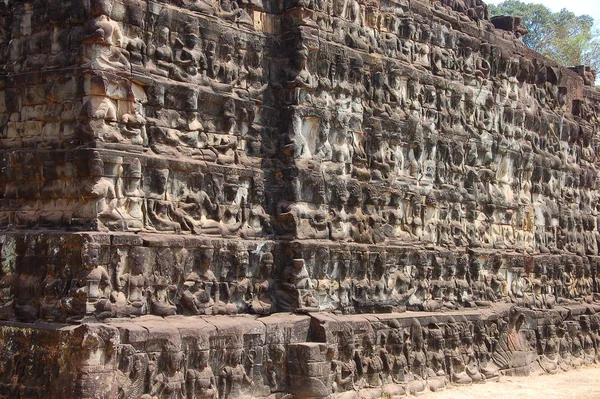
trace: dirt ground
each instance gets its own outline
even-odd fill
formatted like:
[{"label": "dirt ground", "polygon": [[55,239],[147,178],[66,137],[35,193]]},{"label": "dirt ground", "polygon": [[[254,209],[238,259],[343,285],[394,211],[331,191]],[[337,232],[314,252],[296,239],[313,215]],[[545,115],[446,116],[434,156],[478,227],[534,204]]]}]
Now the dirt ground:
[{"label": "dirt ground", "polygon": [[453,386],[444,391],[434,393],[430,392],[418,396],[419,399],[455,399],[472,398],[495,399],[520,399],[524,398],[539,399],[600,399],[600,366],[591,366],[552,375],[548,375],[521,377],[514,377],[502,376],[498,382],[491,381],[481,384],[474,384],[466,386]]}]

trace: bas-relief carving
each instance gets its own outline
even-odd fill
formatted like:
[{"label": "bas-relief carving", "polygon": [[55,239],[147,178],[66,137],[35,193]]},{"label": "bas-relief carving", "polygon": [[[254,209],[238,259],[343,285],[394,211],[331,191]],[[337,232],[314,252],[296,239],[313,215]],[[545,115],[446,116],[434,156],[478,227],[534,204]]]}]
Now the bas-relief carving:
[{"label": "bas-relief carving", "polygon": [[[516,259],[485,255],[457,258],[449,253],[444,254],[407,252],[399,255],[393,252],[323,252],[317,255],[309,247],[296,252],[306,257],[292,259],[278,275],[272,270],[273,256],[264,244],[225,245],[215,240],[219,251],[210,243],[191,251],[181,248],[135,246],[110,250],[106,245],[89,244],[83,270],[68,283],[52,267],[45,278],[43,292],[31,291],[27,282],[36,281],[37,276],[23,269],[7,275],[4,279],[5,286],[14,285],[15,314],[18,319],[29,320],[33,317],[55,320],[67,317],[74,320],[92,316],[100,319],[148,314],[163,316],[178,314],[202,315],[247,313],[268,314],[277,311],[335,311],[343,313],[358,313],[373,309],[384,311],[420,310],[437,311],[491,307],[496,303],[509,303],[533,309],[552,309],[559,306],[594,302],[596,260],[581,262],[579,258],[543,257],[524,259],[525,267],[511,264]],[[60,300],[56,290],[65,283],[68,296]]]},{"label": "bas-relief carving", "polygon": [[[4,22],[7,72],[29,77],[7,80],[0,96],[1,139],[0,224],[5,230],[39,229],[96,231],[88,239],[66,245],[50,237],[0,236],[0,318],[4,320],[86,323],[130,318],[140,322],[156,316],[178,323],[194,317],[216,326],[224,316],[265,324],[277,312],[309,313],[314,327],[327,323],[322,339],[272,335],[268,344],[248,332],[228,343],[224,329],[203,337],[196,347],[131,339],[115,344],[103,335],[88,335],[83,346],[97,372],[115,373],[113,397],[173,398],[178,397],[229,398],[289,393],[302,397],[394,396],[497,378],[499,374],[551,373],[597,362],[598,328],[596,313],[598,266],[596,139],[600,98],[591,86],[595,75],[588,67],[557,68],[507,42],[525,33],[518,19],[489,21],[484,2],[449,1],[371,5],[356,0],[284,3],[187,0],[173,3],[93,1],[71,5],[73,17],[65,24],[51,7],[52,35],[28,21],[39,9],[10,8],[15,23]],[[360,314],[400,312],[423,311],[419,319],[362,320]],[[499,309],[500,317],[476,319],[475,314]],[[79,70],[69,80],[60,74],[77,63]],[[44,84],[33,72],[41,68],[47,75]]]}]

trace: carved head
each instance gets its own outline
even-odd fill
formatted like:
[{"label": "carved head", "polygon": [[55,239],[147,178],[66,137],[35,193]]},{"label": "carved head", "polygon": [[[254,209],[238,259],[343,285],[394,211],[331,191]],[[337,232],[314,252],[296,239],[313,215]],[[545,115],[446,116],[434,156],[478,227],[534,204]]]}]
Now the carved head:
[{"label": "carved head", "polygon": [[132,370],[131,374],[135,376],[136,376],[143,372],[146,366],[145,363],[147,358],[145,357],[148,355],[142,354],[135,354],[133,360]]},{"label": "carved head", "polygon": [[350,193],[349,193],[347,189],[344,181],[339,181],[331,187],[331,188],[334,199],[338,199],[336,200],[341,204],[346,204],[349,198]]},{"label": "carved head", "polygon": [[196,35],[191,33],[187,33],[184,38],[184,42],[185,46],[191,49],[195,48],[198,43],[199,45],[199,37]]},{"label": "carved head", "polygon": [[135,158],[129,166],[124,176],[126,180],[126,187],[125,189],[126,193],[132,193],[138,190],[141,183],[142,173],[141,164],[139,159]]},{"label": "carved head", "polygon": [[208,365],[209,360],[210,356],[210,352],[207,350],[203,350],[205,351],[199,351],[198,354],[198,364],[200,369],[205,369]]},{"label": "carved head", "polygon": [[432,327],[430,324],[429,333],[430,337],[430,341],[434,349],[441,350],[445,349],[445,342],[444,338],[443,333],[435,323]]},{"label": "carved head", "polygon": [[260,261],[262,269],[262,275],[263,277],[267,277],[271,276],[274,262],[273,255],[271,252],[260,253]]},{"label": "carved head", "polygon": [[255,203],[259,203],[263,201],[264,195],[264,184],[261,180],[255,179],[253,183],[254,190],[252,199]]},{"label": "carved head", "polygon": [[146,249],[143,247],[132,247],[129,253],[129,257],[131,261],[130,264],[131,273],[135,275],[142,274],[144,270],[144,267],[146,255]]},{"label": "carved head", "polygon": [[102,159],[100,158],[100,154],[96,151],[92,152],[92,156],[88,162],[89,172],[90,176],[95,177],[100,177],[104,176],[104,163]]},{"label": "carved head", "polygon": [[347,358],[351,358],[354,353],[355,347],[354,340],[354,336],[353,332],[349,329],[350,330],[343,331],[340,336],[339,341],[341,349],[341,353]]},{"label": "carved head", "polygon": [[154,172],[154,181],[155,187],[152,187],[156,193],[162,194],[166,193],[169,176],[169,169],[155,169]]},{"label": "carved head", "polygon": [[94,266],[98,265],[100,261],[101,245],[94,243],[88,243],[84,248],[82,258],[84,265]]},{"label": "carved head", "polygon": [[113,0],[90,0],[90,14],[95,17],[102,15],[110,16],[112,11],[113,5]]},{"label": "carved head", "polygon": [[236,110],[236,106],[235,102],[232,98],[228,98],[225,102],[223,106],[223,114],[226,116],[235,116]]},{"label": "carved head", "polygon": [[227,364],[232,367],[234,367],[240,364],[242,360],[243,351],[240,349],[230,349],[227,353],[226,357],[227,361]]},{"label": "carved head", "polygon": [[346,187],[348,191],[349,195],[349,197],[347,201],[348,205],[356,205],[361,203],[362,201],[362,187],[357,181],[351,180],[347,182]]},{"label": "carved head", "polygon": [[478,321],[474,321],[474,331],[475,339],[479,342],[486,342],[488,339],[488,335],[485,326],[482,322]]},{"label": "carved head", "polygon": [[339,71],[338,75],[340,81],[343,81],[347,80],[348,75],[349,71],[349,66],[348,59],[344,57],[339,57],[338,60],[337,68],[335,68]]},{"label": "carved head", "polygon": [[214,255],[214,247],[211,246],[213,245],[206,245],[201,247],[200,260],[199,265],[202,270],[208,270],[210,267],[212,263]]},{"label": "carved head", "polygon": [[249,253],[243,248],[239,248],[234,255],[235,260],[238,271],[238,275],[241,277],[245,276],[246,273],[248,268],[249,262]]},{"label": "carved head", "polygon": [[301,258],[296,258],[298,259],[293,259],[291,265],[294,270],[299,272],[300,271],[303,269],[305,261]]},{"label": "carved head", "polygon": [[164,353],[165,359],[165,363],[167,371],[171,373],[175,373],[181,370],[184,358],[183,352],[179,350],[168,350]]},{"label": "carved head", "polygon": [[165,26],[160,26],[157,31],[157,39],[160,44],[167,44],[169,40],[169,28]]}]

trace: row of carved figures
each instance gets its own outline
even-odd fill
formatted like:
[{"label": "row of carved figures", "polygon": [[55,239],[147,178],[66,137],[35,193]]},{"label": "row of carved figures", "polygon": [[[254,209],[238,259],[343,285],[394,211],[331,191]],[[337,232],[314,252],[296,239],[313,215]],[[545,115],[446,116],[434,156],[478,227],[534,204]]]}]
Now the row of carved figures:
[{"label": "row of carved figures", "polygon": [[182,351],[174,349],[157,354],[137,353],[134,348],[128,345],[123,345],[119,348],[120,352],[119,368],[116,374],[116,381],[118,385],[118,394],[120,398],[160,399],[209,398],[237,398],[242,397],[245,389],[253,383],[252,376],[247,374],[245,366],[241,361],[249,359],[248,353],[240,349],[223,349],[225,361],[216,376],[209,364],[210,358],[210,351],[199,351],[195,356],[196,367],[184,367],[186,362],[185,356]]},{"label": "row of carved figures", "polygon": [[[263,60],[262,54],[263,50],[260,44],[248,44],[248,48],[242,48],[241,36],[236,39],[231,34],[220,34],[223,44],[213,40],[203,41],[200,37],[200,29],[197,23],[187,23],[180,27],[182,32],[172,32],[167,25],[156,26],[156,32],[141,35],[135,31],[132,37],[126,37],[126,30],[117,22],[110,18],[112,7],[111,2],[105,2],[84,25],[83,51],[83,60],[94,66],[102,68],[115,68],[142,73],[150,72],[155,75],[189,83],[195,83],[209,86],[214,83],[216,89],[225,90],[234,86],[242,90],[260,89],[265,78],[262,66]],[[254,24],[244,9],[237,7],[237,3],[225,0],[221,2],[229,11],[230,17],[238,21],[244,20],[250,25]],[[248,43],[255,40],[247,38]]]},{"label": "row of carved figures", "polygon": [[[314,260],[294,259],[284,268],[278,271],[272,252],[252,251],[239,247],[226,251],[220,250],[217,263],[214,248],[208,244],[192,257],[186,250],[161,252],[154,255],[149,248],[133,247],[127,257],[114,255],[120,261],[113,265],[97,264],[70,277],[50,266],[43,272],[25,271],[2,277],[2,287],[7,293],[2,309],[3,318],[16,317],[21,320],[45,319],[63,321],[67,318],[78,320],[87,315],[100,318],[151,315],[168,316],[177,314],[204,315],[250,313],[264,315],[282,311],[325,311],[341,313],[383,312],[408,310],[425,311],[455,310],[465,308],[488,307],[498,302],[513,303],[522,307],[538,309],[550,309],[556,306],[595,302],[599,291],[596,264],[584,258],[538,262],[530,272],[520,267],[503,267],[499,261],[490,266],[483,260],[445,260],[427,257],[417,260],[388,263],[383,253],[370,260],[364,254],[353,260],[339,258],[322,265]],[[155,256],[155,265],[146,260]],[[100,247],[91,250],[99,254]]]},{"label": "row of carved figures", "polygon": [[[367,392],[371,389],[391,390],[388,394],[420,393],[426,390],[439,391],[453,384],[465,384],[497,379],[501,373],[525,374],[551,373],[600,362],[600,339],[596,316],[584,316],[548,324],[538,322],[537,328],[526,327],[524,315],[514,308],[508,317],[502,317],[494,321],[468,321],[460,317],[451,317],[438,321],[435,317],[423,326],[416,318],[409,327],[403,327],[394,320],[381,330],[360,331],[347,327],[334,335],[337,342],[328,344],[328,367],[323,367],[321,373],[322,382],[335,397],[347,397],[360,391]],[[289,373],[300,371],[314,359],[290,355],[287,345],[274,344],[270,346],[238,349],[215,348],[188,354],[187,360],[182,351],[176,349],[152,354],[137,351],[128,345],[121,345],[118,377],[121,394],[130,397],[155,398],[180,398],[189,397],[216,398],[237,398],[248,394],[257,397],[267,396],[272,392],[284,392],[294,385],[288,383]],[[302,393],[310,392],[312,387],[307,385]],[[315,373],[314,368],[305,370],[306,374]],[[271,389],[259,391],[266,383]]]},{"label": "row of carved figures", "polygon": [[[148,185],[150,192],[146,194],[142,187],[142,168],[138,158],[131,162],[124,171],[122,165],[116,168],[116,176],[107,177],[107,168],[98,153],[94,153],[89,162],[90,177],[80,192],[85,200],[81,208],[75,214],[87,217],[97,217],[104,227],[113,230],[139,230],[144,228],[152,230],[180,232],[184,231],[202,234],[227,236],[239,233],[248,237],[270,233],[271,229],[269,218],[262,206],[264,188],[260,184],[261,180],[249,178],[239,178],[234,186],[224,187],[223,183],[199,173],[194,174],[189,184],[170,179],[170,169],[155,169]],[[180,193],[178,200],[172,201],[172,184],[178,184]],[[224,196],[230,198],[226,203]]]},{"label": "row of carved figures", "polygon": [[[218,44],[214,41],[201,42],[199,26],[189,23],[183,27],[182,38],[175,39],[167,26],[158,26],[155,39],[148,43],[141,36],[126,39],[119,24],[108,17],[111,7],[108,3],[107,8],[86,23],[86,53],[83,57],[90,63],[105,67],[117,66],[127,69],[134,68],[188,83],[200,83],[222,92],[236,88],[243,91],[249,90],[254,98],[264,91],[268,78],[268,70],[263,69],[263,50],[259,44],[244,48],[231,37],[224,36],[224,42]],[[392,48],[388,40],[378,40],[374,37],[372,42],[389,48],[385,52],[394,58],[409,61],[432,69],[440,75],[457,69],[481,78],[490,76],[490,71],[503,66],[502,70],[492,71],[499,75],[511,76],[518,83],[516,76],[525,76],[520,80],[535,81],[542,90],[552,90],[544,98],[556,97],[561,93],[555,84],[556,76],[544,69],[525,60],[496,60],[497,47],[488,45],[482,47],[482,57],[476,56],[468,44],[468,38],[461,38],[465,43],[457,57],[452,56],[454,49],[449,50],[434,46],[432,51],[428,42],[432,32],[427,29],[421,43],[415,43],[419,50],[413,53],[411,41],[401,41],[396,38]],[[348,65],[344,69],[343,57],[338,67],[330,67],[332,60],[324,59],[320,64],[327,68],[325,72],[309,72],[307,62],[310,53],[306,47],[299,47],[293,63],[288,67],[288,81],[308,87],[313,86],[310,82],[345,81],[343,72],[348,70]],[[375,90],[384,85],[385,74],[376,71],[371,77],[371,72],[363,69],[362,62],[358,57],[359,82],[372,82]],[[461,42],[446,30],[447,37],[439,40],[441,44]],[[408,20],[414,30],[419,26]],[[351,35],[355,42],[361,36]],[[344,29],[335,29],[343,35]],[[545,82],[550,81],[550,85],[546,87]],[[342,72],[340,76],[336,71]]]}]

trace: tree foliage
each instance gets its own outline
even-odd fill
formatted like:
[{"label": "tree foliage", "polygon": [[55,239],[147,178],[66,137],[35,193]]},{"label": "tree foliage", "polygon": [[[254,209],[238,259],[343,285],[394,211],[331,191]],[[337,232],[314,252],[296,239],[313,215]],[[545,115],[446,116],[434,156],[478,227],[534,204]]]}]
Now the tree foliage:
[{"label": "tree foliage", "polygon": [[529,29],[529,33],[523,37],[524,44],[544,55],[566,66],[591,65],[593,69],[600,70],[600,33],[594,29],[594,19],[588,15],[577,15],[565,9],[554,13],[545,6],[540,4],[527,4],[517,0],[507,0],[495,6],[489,5],[490,16],[509,15],[522,17],[524,25]]}]

